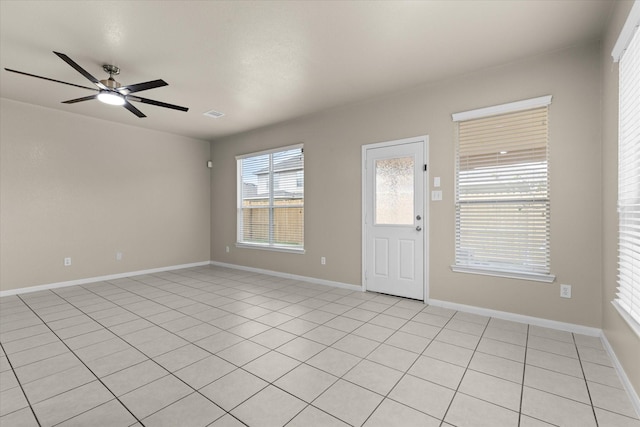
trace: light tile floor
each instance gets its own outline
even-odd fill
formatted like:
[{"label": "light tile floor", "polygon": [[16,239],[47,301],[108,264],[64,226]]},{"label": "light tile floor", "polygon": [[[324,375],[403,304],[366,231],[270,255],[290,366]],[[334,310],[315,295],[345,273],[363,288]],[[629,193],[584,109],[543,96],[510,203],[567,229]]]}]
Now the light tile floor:
[{"label": "light tile floor", "polygon": [[0,425],[5,426],[314,426],[527,426],[640,426],[639,421],[604,348],[597,338],[443,309],[410,300],[371,293],[362,293],[217,267],[201,267],[0,298]]}]

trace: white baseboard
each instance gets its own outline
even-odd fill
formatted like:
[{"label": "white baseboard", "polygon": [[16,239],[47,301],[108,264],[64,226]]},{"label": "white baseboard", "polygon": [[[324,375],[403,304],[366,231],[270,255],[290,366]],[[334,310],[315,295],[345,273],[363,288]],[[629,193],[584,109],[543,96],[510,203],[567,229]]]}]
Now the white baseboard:
[{"label": "white baseboard", "polygon": [[355,291],[364,291],[361,286],[332,281],[310,277],[274,271],[263,269],[244,266],[214,261],[211,261],[210,264],[216,266],[223,267],[269,275],[284,278],[302,281],[314,284],[317,284],[345,289]]},{"label": "white baseboard", "polygon": [[181,269],[209,265],[210,261],[199,262],[151,269],[94,277],[74,280],[47,284],[33,286],[8,290],[4,291],[0,291],[0,297],[8,296],[39,291],[91,283],[103,281],[114,280],[129,277]]},{"label": "white baseboard", "polygon": [[612,361],[620,379],[628,395],[636,413],[639,418],[640,416],[640,398],[637,393],[630,381],[623,368],[615,353],[606,336],[603,331],[600,338],[603,344]]},{"label": "white baseboard", "polygon": [[428,304],[441,307],[480,315],[484,316],[493,317],[505,320],[529,324],[536,326],[551,328],[591,336],[600,337],[602,333],[601,329],[575,324],[556,321],[547,319],[501,311],[455,303],[439,300],[429,299]]}]

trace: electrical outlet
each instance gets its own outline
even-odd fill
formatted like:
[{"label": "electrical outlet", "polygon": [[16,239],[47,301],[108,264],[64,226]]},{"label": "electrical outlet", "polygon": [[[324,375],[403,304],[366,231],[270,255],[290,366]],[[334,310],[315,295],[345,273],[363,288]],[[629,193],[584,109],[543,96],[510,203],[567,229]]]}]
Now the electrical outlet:
[{"label": "electrical outlet", "polygon": [[560,287],[560,297],[565,298],[571,298],[571,285],[563,284],[561,284]]},{"label": "electrical outlet", "polygon": [[326,259],[323,255],[323,257],[321,257],[321,265],[326,265]]},{"label": "electrical outlet", "polygon": [[117,252],[116,253],[116,260],[118,261],[122,261],[123,257],[123,253],[119,251]]},{"label": "electrical outlet", "polygon": [[230,251],[230,247],[228,246],[226,246],[226,253],[229,253]]},{"label": "electrical outlet", "polygon": [[69,257],[65,257],[64,260],[64,266],[71,266],[71,258]]}]

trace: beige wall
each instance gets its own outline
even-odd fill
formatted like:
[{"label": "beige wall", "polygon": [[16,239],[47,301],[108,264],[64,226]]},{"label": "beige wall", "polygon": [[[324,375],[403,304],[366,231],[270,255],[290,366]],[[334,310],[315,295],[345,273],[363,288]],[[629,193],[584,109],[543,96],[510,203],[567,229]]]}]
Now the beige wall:
[{"label": "beige wall", "polygon": [[[0,106],[0,237],[0,291],[37,285],[209,260],[210,189],[207,165],[210,152],[209,143],[188,138],[109,122],[2,99]],[[63,267],[63,257],[72,257],[72,267]],[[124,259],[118,262],[115,258],[116,250],[124,253]]]},{"label": "beige wall", "polygon": [[[430,233],[429,280],[431,298],[595,327],[601,326],[601,247],[601,147],[600,106],[601,63],[599,43],[591,43],[422,87],[304,117],[297,120],[212,142],[212,259],[216,261],[295,274],[356,285],[361,285],[361,146],[366,144],[426,134],[430,136],[430,177],[442,177],[443,202],[430,202]],[[456,273],[449,270],[454,258],[454,130],[451,113],[534,97],[553,94],[550,116],[552,236],[552,273],[557,274],[557,281],[551,284]],[[235,248],[236,200],[236,172],[234,155],[302,142],[305,149],[305,255],[299,255]],[[559,283],[573,284],[573,299],[560,299]],[[327,266],[320,265],[320,256],[327,256]],[[225,253],[225,246],[230,246],[231,252]]]},{"label": "beige wall", "polygon": [[617,285],[617,225],[618,217],[616,208],[617,203],[618,95],[618,66],[612,62],[611,52],[633,3],[632,1],[618,1],[613,13],[604,38],[601,55],[603,71],[603,149],[602,153],[603,183],[602,191],[603,195],[603,286],[602,290],[603,318],[603,330],[625,370],[637,393],[640,393],[640,340],[610,303],[614,299]]}]

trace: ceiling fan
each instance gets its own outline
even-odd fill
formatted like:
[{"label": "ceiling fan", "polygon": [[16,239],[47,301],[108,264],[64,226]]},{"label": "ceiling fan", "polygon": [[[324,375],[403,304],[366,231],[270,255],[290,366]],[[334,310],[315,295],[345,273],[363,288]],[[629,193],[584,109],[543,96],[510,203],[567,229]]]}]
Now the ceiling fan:
[{"label": "ceiling fan", "polygon": [[160,79],[146,82],[123,86],[112,77],[120,73],[120,69],[116,66],[107,64],[103,65],[103,70],[109,74],[109,79],[98,80],[65,54],[54,51],[54,53],[95,85],[98,89],[90,87],[79,85],[15,70],[7,68],[5,70],[11,72],[55,82],[98,92],[97,94],[65,101],[62,103],[71,104],[96,99],[106,104],[122,106],[140,118],[147,117],[143,113],[130,103],[130,101],[163,107],[186,112],[188,108],[140,97],[131,94],[151,89],[169,85],[164,80]]}]

